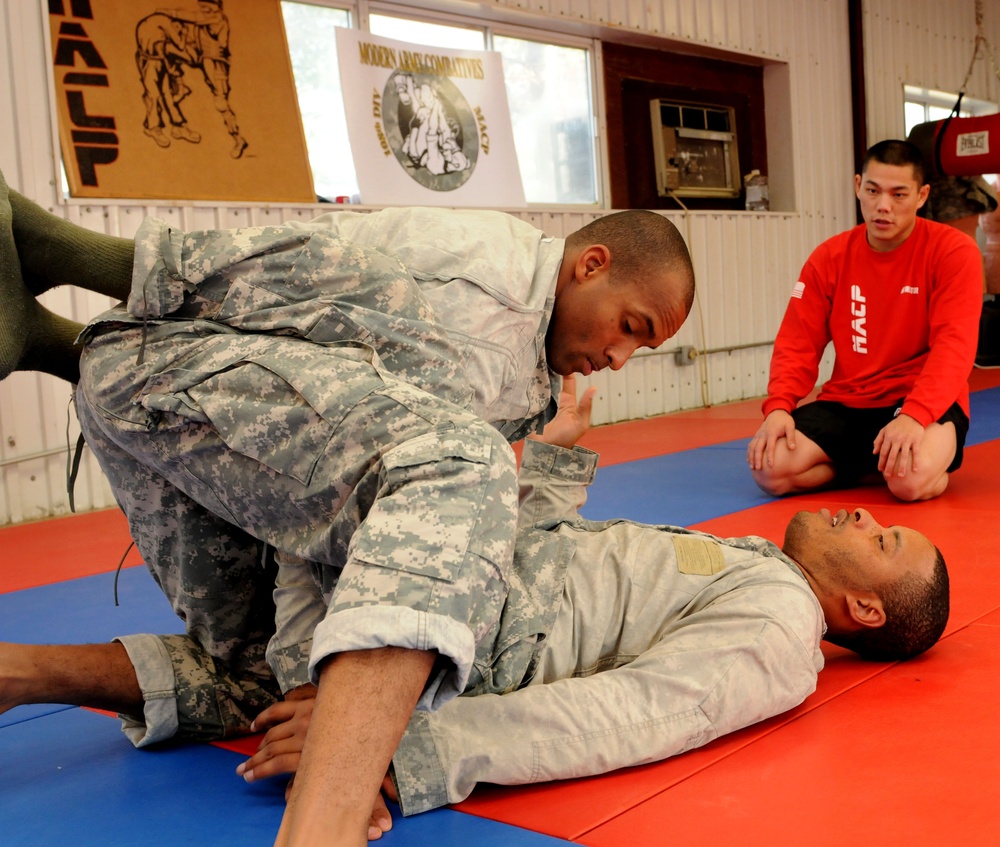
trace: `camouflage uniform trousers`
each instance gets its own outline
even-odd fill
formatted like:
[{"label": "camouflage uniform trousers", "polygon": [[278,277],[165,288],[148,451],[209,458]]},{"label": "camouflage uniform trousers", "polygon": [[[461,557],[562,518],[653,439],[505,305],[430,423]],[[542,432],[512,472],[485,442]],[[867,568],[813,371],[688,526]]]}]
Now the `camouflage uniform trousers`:
[{"label": "camouflage uniform trousers", "polygon": [[[421,704],[429,708],[462,691],[473,665],[488,664],[492,645],[506,593],[516,507],[516,481],[511,451],[493,430],[470,415],[394,377],[367,343],[374,338],[366,326],[341,318],[355,306],[350,298],[374,278],[339,268],[348,296],[322,313],[324,343],[247,332],[244,313],[226,310],[227,295],[271,296],[233,276],[223,285],[209,272],[212,295],[225,291],[218,303],[186,283],[173,317],[205,310],[240,325],[238,330],[215,320],[184,320],[135,326],[137,316],[112,311],[91,328],[78,399],[81,423],[130,521],[138,545],[162,588],[189,627],[186,637],[122,639],[133,658],[147,703],[129,732],[137,744],[151,743],[174,734],[216,736],[242,730],[278,690],[264,662],[264,647],[275,623],[267,595],[274,585],[270,558],[260,567],[262,542],[312,565],[320,592],[330,600],[324,627],[324,653],[390,644],[438,650],[451,661],[428,689]],[[468,396],[429,312],[414,332],[407,308],[421,308],[389,259],[380,292],[405,314],[389,320],[393,336],[381,335],[391,359],[410,376],[420,360],[453,397]],[[277,315],[283,308],[307,319],[310,310],[270,298],[276,333],[290,331]],[[333,245],[340,258],[351,249]]]},{"label": "camouflage uniform trousers", "polygon": [[[212,740],[248,726],[254,717],[281,697],[280,686],[266,659],[265,649],[273,627],[275,608],[272,593],[276,572],[273,550],[236,526],[207,511],[162,476],[121,451],[93,424],[86,424],[88,439],[114,489],[117,501],[129,518],[130,530],[153,577],[185,625],[186,635],[130,635],[119,637],[135,667],[145,702],[143,715],[123,716],[123,732],[139,747],[177,735]],[[81,405],[81,424],[89,411]]]}]

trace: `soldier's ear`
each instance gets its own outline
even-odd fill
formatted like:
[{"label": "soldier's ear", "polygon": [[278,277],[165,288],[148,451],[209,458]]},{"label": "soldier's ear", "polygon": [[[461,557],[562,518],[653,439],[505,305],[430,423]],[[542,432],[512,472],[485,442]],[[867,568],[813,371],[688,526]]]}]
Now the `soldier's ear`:
[{"label": "soldier's ear", "polygon": [[576,266],[576,277],[579,282],[586,282],[597,278],[610,267],[611,256],[609,248],[601,244],[593,244],[582,250],[577,259]]},{"label": "soldier's ear", "polygon": [[886,617],[881,598],[870,592],[847,592],[845,599],[847,606],[847,613],[851,620],[862,628],[877,628],[885,625]]}]

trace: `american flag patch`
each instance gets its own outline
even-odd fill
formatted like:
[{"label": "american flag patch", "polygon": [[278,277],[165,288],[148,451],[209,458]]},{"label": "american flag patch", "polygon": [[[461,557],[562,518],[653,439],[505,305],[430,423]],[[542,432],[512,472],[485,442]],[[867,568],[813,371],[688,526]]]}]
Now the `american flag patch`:
[{"label": "american flag patch", "polygon": [[805,283],[801,281],[797,281],[794,285],[791,296],[792,298],[801,299],[805,290]]}]

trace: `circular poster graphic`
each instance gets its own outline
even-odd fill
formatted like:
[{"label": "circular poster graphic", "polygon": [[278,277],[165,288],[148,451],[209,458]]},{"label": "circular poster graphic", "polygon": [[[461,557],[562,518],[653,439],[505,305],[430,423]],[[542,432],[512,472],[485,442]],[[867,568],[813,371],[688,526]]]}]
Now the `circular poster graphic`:
[{"label": "circular poster graphic", "polygon": [[401,71],[390,75],[383,93],[382,113],[387,140],[397,160],[411,177],[424,187],[438,191],[456,190],[471,177],[479,154],[479,141],[475,116],[461,92],[449,78],[443,76]]}]

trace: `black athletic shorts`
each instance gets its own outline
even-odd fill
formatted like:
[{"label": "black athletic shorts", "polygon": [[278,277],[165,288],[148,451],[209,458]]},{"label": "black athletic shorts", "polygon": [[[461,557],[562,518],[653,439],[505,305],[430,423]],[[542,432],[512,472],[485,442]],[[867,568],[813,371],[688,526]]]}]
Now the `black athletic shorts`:
[{"label": "black athletic shorts", "polygon": [[[834,467],[838,486],[848,486],[856,484],[869,475],[878,473],[878,454],[871,453],[876,436],[899,412],[901,402],[886,407],[872,408],[852,408],[833,401],[815,401],[799,407],[792,412],[797,430],[815,442],[830,458]],[[969,426],[969,419],[956,402],[939,418],[938,423],[953,422],[956,430],[956,454],[947,472],[956,471],[962,465],[964,445]]]}]

